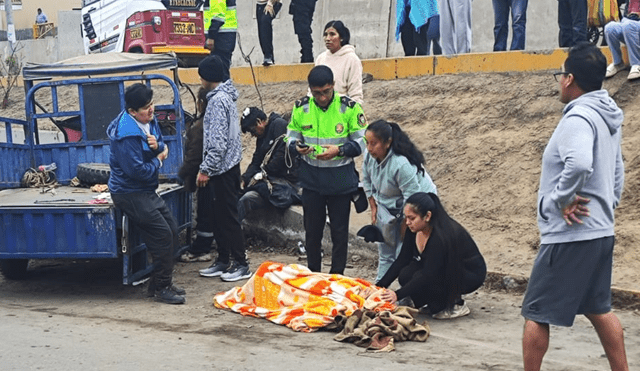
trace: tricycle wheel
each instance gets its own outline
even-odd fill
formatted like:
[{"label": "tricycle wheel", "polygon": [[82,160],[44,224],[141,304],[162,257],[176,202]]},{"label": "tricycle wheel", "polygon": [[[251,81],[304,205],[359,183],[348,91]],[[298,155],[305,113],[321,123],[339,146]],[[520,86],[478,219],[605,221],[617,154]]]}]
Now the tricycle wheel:
[{"label": "tricycle wheel", "polygon": [[593,26],[588,28],[587,37],[589,42],[595,45],[597,45],[598,42],[600,38],[600,29],[597,27]]},{"label": "tricycle wheel", "polygon": [[89,185],[100,184],[107,184],[109,179],[110,173],[110,165],[103,163],[79,163],[77,166],[77,176],[80,181],[84,183]]},{"label": "tricycle wheel", "polygon": [[26,277],[28,264],[28,259],[2,259],[0,262],[0,270],[5,278],[9,279],[14,280],[22,279]]}]

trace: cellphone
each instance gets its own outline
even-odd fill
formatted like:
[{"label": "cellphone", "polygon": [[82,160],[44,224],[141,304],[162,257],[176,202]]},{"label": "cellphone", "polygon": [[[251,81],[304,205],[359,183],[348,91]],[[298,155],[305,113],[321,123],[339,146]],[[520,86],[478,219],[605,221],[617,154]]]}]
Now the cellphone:
[{"label": "cellphone", "polygon": [[303,148],[309,148],[309,145],[305,143],[301,142],[300,142],[296,144],[298,147]]}]

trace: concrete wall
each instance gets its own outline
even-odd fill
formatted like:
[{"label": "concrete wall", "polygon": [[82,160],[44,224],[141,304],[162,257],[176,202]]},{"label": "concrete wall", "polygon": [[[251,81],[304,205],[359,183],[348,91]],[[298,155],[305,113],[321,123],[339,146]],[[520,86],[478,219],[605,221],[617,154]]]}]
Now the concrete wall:
[{"label": "concrete wall", "polygon": [[[13,19],[16,30],[26,29],[30,29],[35,22],[38,7],[46,14],[49,21],[57,25],[59,21],[58,16],[58,12],[81,8],[82,4],[82,0],[65,0],[43,1],[23,0],[20,2],[13,0]],[[0,29],[6,30],[6,13],[4,9],[4,0],[0,5]]]},{"label": "concrete wall", "polygon": [[[352,36],[351,44],[356,45],[356,50],[361,59],[403,56],[401,44],[395,41],[395,14],[396,0],[318,0],[312,26],[314,42],[314,56],[325,50],[322,40],[322,29],[328,21],[336,19],[342,20],[350,29]],[[557,0],[529,0],[527,15],[527,32],[526,51],[557,48]],[[299,44],[293,30],[292,16],[288,14],[289,1],[284,0],[284,5],[277,18],[273,21],[275,58],[278,65],[299,62]],[[494,18],[492,0],[474,0],[472,25],[473,31],[473,52],[488,52],[493,50],[493,34]],[[243,49],[247,54],[252,48],[251,61],[255,64],[261,64],[263,56],[259,46],[255,16],[255,2],[251,0],[237,0],[239,31]],[[246,65],[237,46],[234,53],[233,66]]]},{"label": "concrete wall", "polygon": [[60,11],[58,14],[58,43],[57,50],[58,60],[68,59],[69,58],[84,54],[84,48],[81,30],[81,20],[82,18],[80,10],[75,10],[71,11]]},{"label": "concrete wall", "polygon": [[[55,37],[49,37],[36,40],[37,39],[19,40],[15,45],[17,54],[23,65],[28,62],[35,63],[50,63],[84,54],[83,41],[80,32],[80,25],[81,13],[79,9],[74,11],[61,11],[58,15],[58,35]],[[9,41],[0,41],[0,55],[10,55]]]},{"label": "concrete wall", "polygon": [[[318,0],[312,26],[314,42],[314,56],[326,50],[322,41],[322,28],[329,20],[340,19],[350,28],[352,36],[351,41],[361,59],[403,56],[401,44],[395,41],[395,0]],[[80,10],[74,11],[61,11],[56,15],[58,31],[58,37],[41,40],[23,40],[24,48],[24,62],[52,62],[82,54],[82,40],[80,34]],[[557,0],[529,0],[526,50],[552,49],[557,47]],[[287,64],[299,62],[299,44],[293,30],[292,16],[288,14],[289,0],[284,0],[284,5],[277,18],[273,21],[275,58],[277,64]],[[253,49],[250,58],[254,65],[260,65],[263,59],[258,40],[255,16],[255,0],[238,0],[239,41],[245,53],[249,53]],[[473,52],[490,52],[493,47],[493,27],[494,21],[492,0],[473,0]],[[237,45],[233,56],[233,66],[247,66]],[[6,42],[0,42],[0,52],[5,50]],[[65,4],[80,4],[78,0],[65,2]]]}]

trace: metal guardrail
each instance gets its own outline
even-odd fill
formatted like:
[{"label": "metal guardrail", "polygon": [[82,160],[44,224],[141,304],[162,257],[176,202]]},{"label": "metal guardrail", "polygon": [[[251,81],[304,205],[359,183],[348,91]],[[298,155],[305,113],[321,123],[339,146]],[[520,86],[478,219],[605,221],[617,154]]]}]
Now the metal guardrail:
[{"label": "metal guardrail", "polygon": [[55,36],[54,32],[55,28],[54,23],[50,22],[47,23],[33,24],[33,33],[34,39],[38,39],[43,38],[47,36]]}]

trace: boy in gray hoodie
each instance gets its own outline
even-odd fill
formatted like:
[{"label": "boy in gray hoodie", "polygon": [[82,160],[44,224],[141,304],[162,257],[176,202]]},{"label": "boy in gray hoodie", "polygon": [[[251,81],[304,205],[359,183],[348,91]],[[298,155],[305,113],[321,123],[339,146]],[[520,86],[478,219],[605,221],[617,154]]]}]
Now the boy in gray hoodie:
[{"label": "boy in gray hoodie", "polygon": [[525,324],[523,339],[523,353],[525,370],[539,370],[549,344],[549,324],[560,326],[572,326],[576,314],[583,314],[591,321],[599,336],[612,370],[628,370],[622,327],[616,315],[611,312],[611,280],[614,239],[614,211],[620,200],[623,186],[624,172],[621,150],[621,129],[623,114],[606,90],[601,89],[607,66],[605,57],[597,47],[583,42],[570,50],[561,72],[554,74],[559,83],[560,101],[566,104],[561,121],[556,128],[543,154],[540,186],[538,196],[538,221],[541,237],[541,246],[534,264],[522,307]]},{"label": "boy in gray hoodie", "polygon": [[251,276],[246,256],[242,229],[238,217],[238,196],[240,189],[240,163],[242,155],[241,133],[236,102],[239,95],[230,78],[229,70],[219,56],[213,54],[199,62],[198,71],[202,86],[208,91],[207,96],[208,103],[203,120],[203,155],[196,181],[196,187],[211,187],[214,197],[212,206],[213,214],[214,236],[218,250],[217,260],[208,268],[200,270],[199,274],[204,277],[219,277],[225,281],[237,281]]}]

